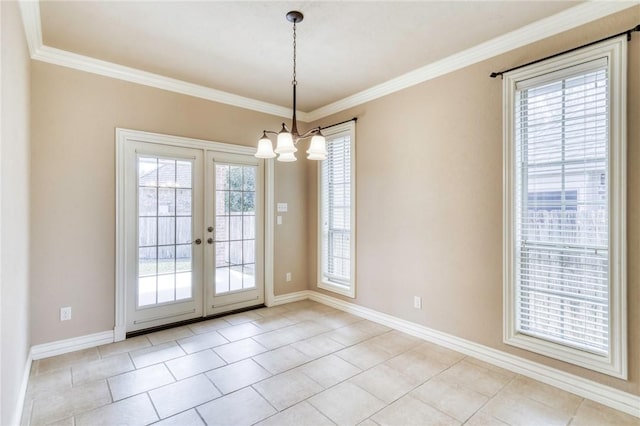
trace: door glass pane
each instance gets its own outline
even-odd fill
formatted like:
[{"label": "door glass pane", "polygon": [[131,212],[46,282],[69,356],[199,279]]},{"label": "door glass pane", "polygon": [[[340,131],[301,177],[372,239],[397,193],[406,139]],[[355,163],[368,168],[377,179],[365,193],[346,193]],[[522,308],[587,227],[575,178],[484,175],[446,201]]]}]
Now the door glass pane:
[{"label": "door glass pane", "polygon": [[192,297],[192,205],[193,201],[192,186],[193,163],[192,161],[151,157],[138,157],[138,285],[138,307],[171,302]]},{"label": "door glass pane", "polygon": [[255,288],[255,263],[256,249],[255,245],[256,225],[256,166],[231,165],[215,163],[216,192],[216,219],[216,270],[215,291],[217,295],[228,292]]}]

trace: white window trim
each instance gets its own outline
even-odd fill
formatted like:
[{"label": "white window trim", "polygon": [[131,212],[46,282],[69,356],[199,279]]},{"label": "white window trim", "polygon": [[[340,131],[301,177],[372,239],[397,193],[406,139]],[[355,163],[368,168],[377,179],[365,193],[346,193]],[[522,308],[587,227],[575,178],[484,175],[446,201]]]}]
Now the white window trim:
[{"label": "white window trim", "polygon": [[[626,35],[599,44],[513,71],[504,75],[503,96],[503,111],[504,137],[503,141],[504,181],[504,200],[503,221],[504,225],[503,270],[503,335],[504,343],[626,380],[628,375],[627,366],[626,261],[626,95],[627,43]],[[610,305],[609,314],[610,334],[608,356],[602,356],[521,334],[516,331],[515,270],[515,228],[516,224],[515,197],[515,139],[514,106],[516,83],[575,65],[605,57],[608,59],[608,70],[610,89],[610,128],[609,163],[610,177],[609,181],[610,243]]]},{"label": "white window trim", "polygon": [[355,120],[338,126],[332,127],[323,131],[327,140],[342,134],[350,136],[351,150],[350,154],[351,162],[351,209],[350,208],[351,243],[350,252],[351,268],[350,287],[329,282],[323,279],[322,264],[323,266],[322,231],[322,169],[319,163],[317,169],[317,193],[317,215],[318,219],[317,228],[317,287],[329,291],[352,298],[356,298],[356,145]]}]

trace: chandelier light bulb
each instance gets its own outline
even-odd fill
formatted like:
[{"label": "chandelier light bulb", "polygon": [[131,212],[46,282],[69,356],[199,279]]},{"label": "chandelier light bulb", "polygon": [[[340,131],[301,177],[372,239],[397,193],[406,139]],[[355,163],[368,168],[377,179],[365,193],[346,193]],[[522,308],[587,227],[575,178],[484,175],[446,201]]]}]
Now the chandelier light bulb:
[{"label": "chandelier light bulb", "polygon": [[296,158],[294,153],[292,152],[288,152],[286,153],[282,153],[278,156],[277,160],[283,162],[292,162],[296,161]]},{"label": "chandelier light bulb", "polygon": [[256,158],[260,158],[267,159],[277,157],[273,150],[273,145],[271,140],[267,136],[265,131],[262,137],[258,143],[258,149],[255,155]]}]

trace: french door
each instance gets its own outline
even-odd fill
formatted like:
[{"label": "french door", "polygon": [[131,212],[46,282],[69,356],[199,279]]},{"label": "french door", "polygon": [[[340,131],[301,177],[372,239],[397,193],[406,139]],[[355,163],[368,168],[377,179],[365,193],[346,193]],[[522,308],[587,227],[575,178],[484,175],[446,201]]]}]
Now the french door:
[{"label": "french door", "polygon": [[204,149],[128,140],[124,149],[125,257],[126,331],[129,332],[264,303],[263,202],[263,165],[250,155],[225,153]]},{"label": "french door", "polygon": [[213,314],[263,303],[264,299],[263,249],[264,221],[259,213],[263,211],[263,189],[262,168],[253,156],[220,153],[209,151],[207,157],[207,187],[208,201],[207,216],[214,225],[207,226],[208,237],[207,239],[205,272],[208,282],[208,293],[207,314]]}]

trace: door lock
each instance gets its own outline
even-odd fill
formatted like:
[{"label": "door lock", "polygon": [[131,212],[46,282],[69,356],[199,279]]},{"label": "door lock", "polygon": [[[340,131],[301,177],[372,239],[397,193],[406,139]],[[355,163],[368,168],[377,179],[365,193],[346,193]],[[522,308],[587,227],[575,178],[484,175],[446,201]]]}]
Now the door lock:
[{"label": "door lock", "polygon": [[214,227],[210,226],[207,228],[208,233],[209,232],[213,232],[214,231]]},{"label": "door lock", "polygon": [[213,244],[214,241],[213,238],[208,238],[207,241],[208,244]]}]

